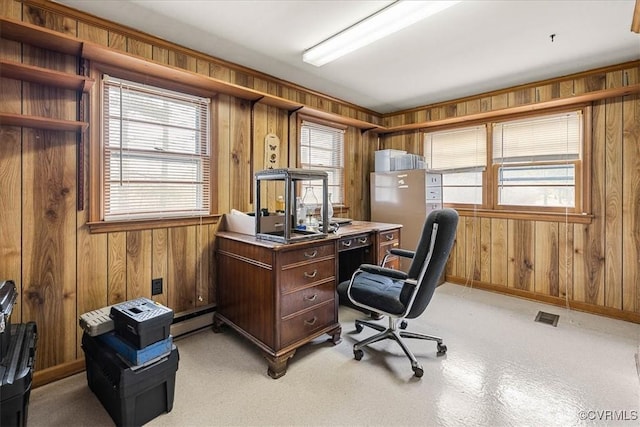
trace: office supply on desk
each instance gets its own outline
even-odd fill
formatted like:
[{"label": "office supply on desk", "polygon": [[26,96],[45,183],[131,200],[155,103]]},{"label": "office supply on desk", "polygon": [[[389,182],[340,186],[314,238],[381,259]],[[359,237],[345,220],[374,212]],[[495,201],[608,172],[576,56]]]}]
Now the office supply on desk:
[{"label": "office supply on desk", "polygon": [[[371,264],[363,264],[354,273],[348,284],[347,294],[353,304],[364,309],[387,316],[389,321],[389,328],[364,320],[355,320],[356,332],[361,332],[365,325],[380,332],[353,345],[354,358],[359,361],[363,356],[362,348],[385,339],[393,339],[399,344],[411,362],[412,369],[416,377],[423,376],[423,368],[401,338],[408,338],[437,341],[438,356],[446,353],[447,349],[440,338],[427,335],[398,330],[398,321],[415,318],[422,314],[430,302],[445,266],[454,242],[458,221],[458,213],[452,209],[435,210],[427,216],[416,251],[400,250],[390,250],[396,255],[411,258],[411,264],[408,273]],[[400,330],[406,324],[401,323]]]}]

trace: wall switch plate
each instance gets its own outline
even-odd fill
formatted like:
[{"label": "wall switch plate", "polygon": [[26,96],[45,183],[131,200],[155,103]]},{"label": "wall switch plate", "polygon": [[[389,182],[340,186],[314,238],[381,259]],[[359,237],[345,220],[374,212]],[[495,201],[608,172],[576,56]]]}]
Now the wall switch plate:
[{"label": "wall switch plate", "polygon": [[152,286],[151,293],[152,295],[156,295],[164,293],[163,292],[163,279],[161,278],[155,278],[157,279],[152,279],[151,286]]}]

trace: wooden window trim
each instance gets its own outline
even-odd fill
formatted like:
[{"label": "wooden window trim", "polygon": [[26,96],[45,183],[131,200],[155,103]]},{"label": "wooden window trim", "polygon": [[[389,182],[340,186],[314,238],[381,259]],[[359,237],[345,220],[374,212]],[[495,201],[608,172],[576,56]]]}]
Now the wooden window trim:
[{"label": "wooden window trim", "polygon": [[89,219],[87,225],[91,233],[98,233],[128,231],[202,224],[213,224],[217,223],[221,215],[216,213],[217,209],[217,188],[214,183],[217,173],[214,156],[216,152],[216,132],[214,132],[216,120],[216,110],[214,94],[184,85],[176,85],[169,80],[155,79],[151,83],[148,78],[137,73],[115,67],[92,63],[90,71],[92,76],[97,76],[95,80],[100,81],[102,74],[109,74],[130,80],[143,82],[171,90],[181,91],[193,95],[211,97],[212,101],[209,106],[211,117],[209,133],[210,133],[210,201],[209,215],[138,219],[119,221],[103,221],[103,192],[102,183],[104,178],[102,160],[102,115],[101,96],[102,84],[97,84],[92,87],[90,99],[90,142],[88,172],[89,210]]}]

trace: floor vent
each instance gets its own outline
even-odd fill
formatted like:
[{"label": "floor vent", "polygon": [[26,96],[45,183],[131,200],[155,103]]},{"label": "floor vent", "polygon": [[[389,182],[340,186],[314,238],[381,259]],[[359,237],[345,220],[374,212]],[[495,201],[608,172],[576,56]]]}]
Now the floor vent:
[{"label": "floor vent", "polygon": [[539,311],[536,316],[535,321],[551,325],[555,327],[556,327],[559,319],[559,315],[557,315],[541,311]]}]

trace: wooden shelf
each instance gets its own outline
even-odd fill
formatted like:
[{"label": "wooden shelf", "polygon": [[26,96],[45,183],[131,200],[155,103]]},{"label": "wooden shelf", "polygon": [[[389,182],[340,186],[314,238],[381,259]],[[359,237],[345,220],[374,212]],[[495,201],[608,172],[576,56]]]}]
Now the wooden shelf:
[{"label": "wooden shelf", "polygon": [[55,119],[43,117],[8,113],[0,113],[0,125],[26,127],[50,130],[63,131],[69,131],[78,132],[83,131],[88,128],[88,123],[75,121]]},{"label": "wooden shelf", "polygon": [[28,81],[56,87],[80,91],[87,92],[91,89],[95,82],[93,79],[86,77],[48,69],[1,59],[0,60],[0,77],[2,77]]},{"label": "wooden shelf", "polygon": [[0,37],[20,42],[58,52],[79,56],[81,52],[83,42],[77,38],[45,28],[20,21],[13,20],[5,17],[0,17]]}]

